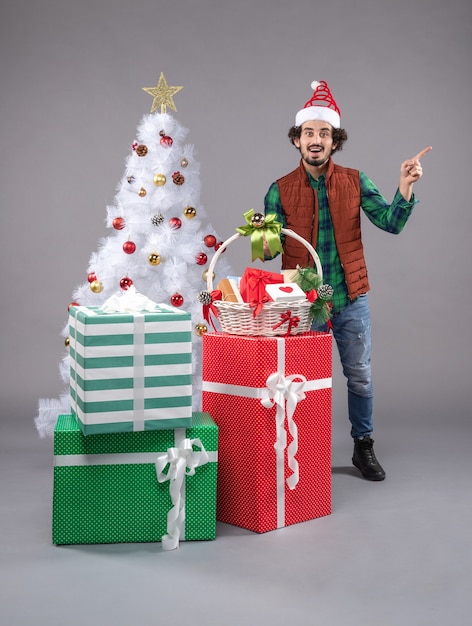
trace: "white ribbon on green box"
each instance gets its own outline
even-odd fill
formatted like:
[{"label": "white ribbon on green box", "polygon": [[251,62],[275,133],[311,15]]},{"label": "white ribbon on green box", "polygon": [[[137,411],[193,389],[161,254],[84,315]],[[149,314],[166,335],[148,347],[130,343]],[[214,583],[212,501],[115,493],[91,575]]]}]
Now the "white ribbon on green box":
[{"label": "white ribbon on green box", "polygon": [[[159,482],[169,481],[170,494],[173,505],[167,515],[167,533],[161,538],[163,550],[171,550],[178,548],[179,540],[185,529],[185,476],[194,476],[196,468],[209,462],[210,458],[199,438],[190,439],[184,437],[176,447],[168,448],[167,452],[158,456],[156,462],[156,474]],[[193,446],[199,447],[200,451],[194,451]]]},{"label": "white ribbon on green box", "polygon": [[[283,337],[275,337],[277,344],[277,371],[270,374],[267,379],[265,387],[251,387],[206,381],[202,382],[202,391],[259,399],[265,408],[276,406],[276,439],[274,446],[276,453],[277,514],[277,528],[285,527],[285,483],[291,489],[295,489],[299,479],[298,464],[296,457],[298,446],[298,431],[294,416],[298,402],[304,400],[306,392],[315,391],[332,387],[332,378],[317,379],[308,381],[305,376],[297,374],[285,377],[285,341]],[[285,479],[284,457],[286,448],[288,465],[293,473]],[[287,431],[285,427],[285,420],[292,440],[287,450]]]},{"label": "white ribbon on green box", "polygon": [[144,312],[138,312],[129,310],[110,312],[110,307],[103,308],[78,306],[70,308],[70,385],[71,407],[84,434],[187,427],[191,425],[192,401],[192,331],[190,314],[163,304],[156,305],[152,303],[152,311],[149,304]]}]

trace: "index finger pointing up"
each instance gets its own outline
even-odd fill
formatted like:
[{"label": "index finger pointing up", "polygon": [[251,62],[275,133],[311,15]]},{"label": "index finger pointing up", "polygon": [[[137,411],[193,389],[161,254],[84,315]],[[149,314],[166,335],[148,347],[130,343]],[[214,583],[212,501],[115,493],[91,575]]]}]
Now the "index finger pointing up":
[{"label": "index finger pointing up", "polygon": [[432,146],[429,146],[418,153],[412,160],[419,160],[427,153],[432,150]]}]

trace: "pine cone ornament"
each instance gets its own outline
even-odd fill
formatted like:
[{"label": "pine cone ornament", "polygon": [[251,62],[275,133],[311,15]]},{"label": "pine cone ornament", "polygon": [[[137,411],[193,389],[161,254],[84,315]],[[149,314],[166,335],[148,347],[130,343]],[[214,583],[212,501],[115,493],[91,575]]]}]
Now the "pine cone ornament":
[{"label": "pine cone ornament", "polygon": [[201,291],[198,295],[198,299],[201,304],[206,305],[210,305],[212,302],[212,297],[210,292],[208,291]]},{"label": "pine cone ornament", "polygon": [[157,226],[163,223],[164,219],[163,215],[161,214],[155,214],[151,219],[151,223],[156,226]]},{"label": "pine cone ornament", "polygon": [[148,151],[148,150],[147,146],[143,144],[139,144],[136,148],[136,152],[138,156],[143,157],[147,155]]},{"label": "pine cone ornament", "polygon": [[318,289],[318,297],[323,300],[327,300],[331,299],[334,293],[334,291],[332,287],[328,284],[322,284]]},{"label": "pine cone ornament", "polygon": [[183,184],[185,179],[183,175],[178,171],[173,173],[172,178],[173,182],[177,185],[181,185]]}]

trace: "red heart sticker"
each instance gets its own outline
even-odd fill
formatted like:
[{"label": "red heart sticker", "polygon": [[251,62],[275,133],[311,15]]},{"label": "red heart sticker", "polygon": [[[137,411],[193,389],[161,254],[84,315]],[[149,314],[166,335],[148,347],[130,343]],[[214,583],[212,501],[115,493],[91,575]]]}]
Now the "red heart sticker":
[{"label": "red heart sticker", "polygon": [[281,288],[280,286],[280,291],[284,292],[285,293],[291,293],[293,290],[293,288],[289,286],[282,286]]}]

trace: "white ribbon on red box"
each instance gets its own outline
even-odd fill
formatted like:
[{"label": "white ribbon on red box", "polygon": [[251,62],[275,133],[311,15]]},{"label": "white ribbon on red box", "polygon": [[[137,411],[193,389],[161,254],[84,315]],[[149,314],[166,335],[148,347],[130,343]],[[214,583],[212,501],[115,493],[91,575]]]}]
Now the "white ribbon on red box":
[{"label": "white ribbon on red box", "polygon": [[[295,456],[298,449],[298,429],[293,417],[297,404],[306,397],[302,390],[307,379],[300,375],[294,375],[287,377],[277,372],[268,377],[266,382],[267,386],[261,399],[261,403],[266,409],[276,405],[276,440],[274,447],[277,452],[278,460],[283,466],[284,458],[284,451],[287,446],[287,433],[284,427],[285,419],[287,419],[287,425],[293,440],[288,447],[288,465],[293,473],[285,480],[290,489],[294,489],[299,481],[299,466]],[[301,382],[294,382],[299,378]]]},{"label": "white ribbon on red box", "polygon": [[[276,453],[277,516],[277,528],[285,526],[285,481],[290,489],[294,489],[299,480],[298,462],[295,457],[298,447],[298,430],[294,418],[294,413],[299,402],[306,398],[306,392],[330,388],[332,384],[332,378],[327,378],[307,381],[305,376],[297,374],[285,376],[285,341],[283,337],[275,337],[277,344],[277,371],[269,375],[266,381],[266,386],[261,388],[206,381],[202,382],[202,391],[259,399],[265,408],[270,408],[276,405],[276,439],[274,446]],[[288,447],[288,464],[293,473],[285,480],[284,456],[287,445],[287,432],[284,425],[287,418],[288,430],[292,437],[292,441]]]}]

